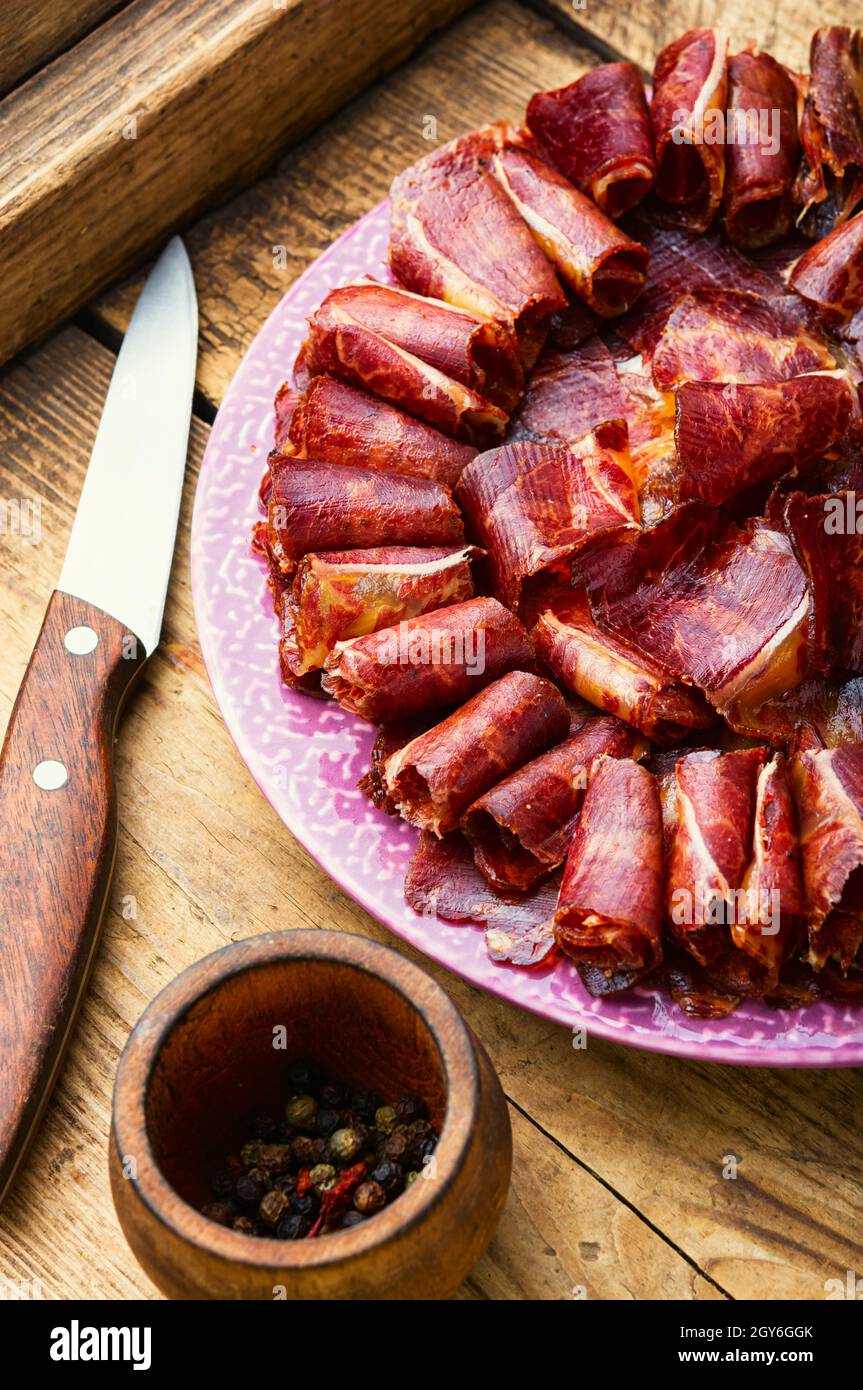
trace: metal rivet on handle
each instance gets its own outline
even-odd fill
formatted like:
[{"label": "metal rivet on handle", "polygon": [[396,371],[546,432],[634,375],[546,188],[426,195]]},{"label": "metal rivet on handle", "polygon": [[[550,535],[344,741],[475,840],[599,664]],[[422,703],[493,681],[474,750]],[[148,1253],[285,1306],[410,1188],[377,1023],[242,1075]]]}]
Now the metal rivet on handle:
[{"label": "metal rivet on handle", "polygon": [[98,634],[89,626],[83,625],[72,628],[66,632],[64,639],[64,645],[71,654],[78,655],[86,655],[93,651],[97,645],[99,640]]},{"label": "metal rivet on handle", "polygon": [[68,772],[66,767],[61,761],[48,759],[37,764],[33,771],[33,780],[40,789],[48,791],[58,790],[64,786],[68,780]]}]

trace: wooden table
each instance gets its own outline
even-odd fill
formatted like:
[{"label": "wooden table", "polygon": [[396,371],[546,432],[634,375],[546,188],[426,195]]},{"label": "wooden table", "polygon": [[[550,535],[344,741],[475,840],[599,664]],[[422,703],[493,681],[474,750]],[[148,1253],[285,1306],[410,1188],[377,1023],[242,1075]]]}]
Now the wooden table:
[{"label": "wooden table", "polygon": [[[314,865],[275,816],[246,770],[221,721],[201,660],[190,597],[188,527],[198,465],[220,397],[257,328],[297,274],[358,216],[383,197],[393,172],[427,150],[422,123],[434,115],[440,141],[493,116],[518,117],[530,92],[564,83],[603,56],[628,56],[649,69],[656,49],[690,25],[722,19],[738,44],[754,36],[788,62],[805,65],[810,31],[820,22],[855,20],[851,1],[673,0],[661,7],[627,0],[586,0],[586,9],[555,0],[538,11],[510,0],[491,0],[468,13],[285,157],[276,170],[188,233],[201,308],[199,383],[184,508],[161,648],[145,673],[118,738],[121,845],[103,945],[67,1065],[28,1165],[0,1216],[0,1296],[16,1281],[38,1281],[45,1298],[157,1298],[117,1228],[107,1184],[106,1145],[114,1068],[130,1029],[152,996],[183,967],[230,940],[265,930],[326,926],[394,942]],[[619,1299],[824,1298],[825,1280],[863,1269],[861,1214],[863,1082],[855,1071],[789,1072],[697,1065],[590,1040],[586,1051],[573,1051],[568,1032],[508,1006],[423,961],[452,996],[488,1048],[510,1102],[515,1141],[514,1179],[507,1209],[492,1247],[459,1294],[465,1299]],[[6,718],[60,565],[118,343],[139,281],[114,289],[0,376],[0,489],[7,525],[0,541],[2,631],[0,705]],[[42,539],[31,545],[8,524],[14,499],[38,500]],[[118,524],[135,522],[118,497]],[[287,247],[286,269],[274,248]]]}]

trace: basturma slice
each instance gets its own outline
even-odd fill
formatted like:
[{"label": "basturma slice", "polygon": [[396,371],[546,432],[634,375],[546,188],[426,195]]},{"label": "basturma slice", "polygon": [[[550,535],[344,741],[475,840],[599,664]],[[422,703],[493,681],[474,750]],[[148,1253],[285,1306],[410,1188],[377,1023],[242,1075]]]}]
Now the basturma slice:
[{"label": "basturma slice", "polygon": [[509,776],[477,800],[462,817],[462,829],[473,848],[476,865],[492,884],[503,891],[525,892],[564,861],[588,782],[589,770],[598,756],[641,758],[647,755],[649,743],[616,718],[591,717],[565,741]]},{"label": "basturma slice", "polygon": [[766,52],[744,51],[730,58],[728,65],[728,108],[735,138],[727,144],[724,201],[725,225],[731,243],[744,248],[764,247],[790,231],[794,215],[792,191],[798,164],[797,90],[789,72]]},{"label": "basturma slice", "polygon": [[504,894],[495,890],[477,870],[468,844],[458,831],[440,838],[423,831],[405,879],[405,898],[416,913],[456,923],[476,923],[485,925],[487,950],[493,961],[521,966],[534,966],[550,960],[556,953],[552,922],[559,885],[559,873],[525,894]]},{"label": "basturma slice", "polygon": [[[566,862],[554,923],[555,937],[559,947],[582,967],[603,973],[616,990],[628,987],[660,963],[662,956],[663,899],[663,843],[659,791],[652,773],[629,759],[602,758],[595,761]],[[588,988],[602,988],[587,975]]]},{"label": "basturma slice", "polygon": [[803,156],[795,188],[795,199],[804,206],[800,218],[806,233],[815,237],[822,236],[844,222],[855,210],[863,196],[863,33],[845,26],[825,26],[816,30],[811,42],[809,84],[799,130]]},{"label": "basturma slice", "polygon": [[698,692],[688,688],[638,649],[597,626],[582,591],[560,596],[542,611],[532,634],[538,656],[559,682],[600,709],[619,717],[658,743],[669,745],[680,740],[692,729],[710,727],[716,716]]},{"label": "basturma slice", "polygon": [[336,643],[358,637],[415,617],[424,612],[467,601],[474,596],[470,559],[479,552],[472,548],[380,547],[307,554],[300,562],[285,600],[285,660],[296,677],[321,667]]},{"label": "basturma slice", "polygon": [[479,597],[420,615],[362,637],[337,643],[326,660],[322,686],[345,709],[371,721],[383,722],[462,702],[508,672],[534,664],[528,635],[520,621],[493,597]]},{"label": "basturma slice", "polygon": [[801,492],[791,492],[784,505],[784,523],[797,557],[809,580],[813,598],[812,645],[812,664],[815,670],[826,673],[834,669],[863,674],[863,533],[858,532],[858,498],[854,491],[847,490],[834,494],[825,494],[809,497]]},{"label": "basturma slice", "polygon": [[[653,76],[652,116],[655,138],[656,192],[677,224],[691,231],[704,232],[715,218],[721,204],[725,173],[725,149],[724,128],[727,86],[726,59],[728,42],[718,29],[702,28],[691,30],[665,47],[656,58]],[[715,132],[713,126],[721,122],[721,129]]]},{"label": "basturma slice", "polygon": [[328,464],[350,465],[375,471],[427,478],[451,487],[455,485],[464,467],[476,454],[476,448],[451,438],[424,422],[366,393],[327,376],[311,380],[303,396],[293,402],[282,452]]},{"label": "basturma slice", "polygon": [[533,95],[527,107],[526,122],[546,158],[583,193],[589,196],[606,216],[615,219],[638,203],[652,187],[655,173],[651,119],[641,76],[635,64],[624,62],[599,65],[565,87]]},{"label": "basturma slice", "polygon": [[832,324],[847,324],[863,305],[863,212],[837,228],[802,255],[792,268],[788,283],[792,289],[821,313]]},{"label": "basturma slice", "polygon": [[809,960],[818,968],[832,959],[845,974],[859,958],[863,941],[863,743],[857,742],[828,749],[803,751],[791,761],[791,778],[799,820],[809,939]]},{"label": "basturma slice", "polygon": [[548,680],[522,671],[513,671],[493,683],[442,722],[392,755],[385,765],[382,778],[387,792],[406,821],[441,836],[456,828],[466,808],[493,785],[569,734],[571,716],[562,695]]},{"label": "basturma slice", "polygon": [[289,578],[305,554],[330,550],[393,545],[444,546],[464,545],[463,523],[448,488],[428,479],[376,472],[340,464],[325,464],[288,457],[271,460],[273,475],[267,518],[267,552],[275,574]]}]

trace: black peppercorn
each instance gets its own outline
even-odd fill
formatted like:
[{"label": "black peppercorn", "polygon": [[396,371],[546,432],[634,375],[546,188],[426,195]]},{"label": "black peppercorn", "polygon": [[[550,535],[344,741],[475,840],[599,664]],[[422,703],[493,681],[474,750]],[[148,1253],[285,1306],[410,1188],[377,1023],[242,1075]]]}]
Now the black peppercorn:
[{"label": "black peppercorn", "polygon": [[405,1133],[397,1130],[385,1138],[379,1149],[380,1157],[398,1163],[404,1162],[407,1156],[410,1143]]},{"label": "black peppercorn", "polygon": [[287,1193],[290,1197],[295,1193],[297,1186],[297,1176],[292,1173],[278,1174],[273,1180],[273,1187],[278,1190]]},{"label": "black peppercorn", "polygon": [[265,1183],[258,1177],[249,1173],[237,1178],[234,1189],[234,1196],[237,1202],[245,1206],[258,1206],[267,1189]]},{"label": "black peppercorn", "polygon": [[240,1158],[244,1168],[248,1170],[257,1166],[260,1151],[263,1146],[262,1140],[253,1140],[243,1146],[240,1152]]},{"label": "black peppercorn", "polygon": [[320,1103],[322,1107],[338,1110],[347,1105],[348,1093],[346,1088],[334,1083],[328,1083],[320,1089]]},{"label": "black peppercorn", "polygon": [[276,1229],[276,1234],[278,1238],[289,1240],[301,1239],[308,1235],[312,1224],[308,1217],[300,1214],[294,1214],[281,1221]]},{"label": "black peppercorn", "polygon": [[226,1167],[217,1171],[212,1177],[210,1186],[213,1193],[217,1198],[222,1198],[229,1197],[233,1191],[236,1175],[232,1173],[230,1169]]},{"label": "black peppercorn", "polygon": [[259,1153],[258,1162],[256,1166],[273,1175],[285,1172],[289,1168],[291,1159],[291,1148],[287,1145],[271,1143],[263,1145]]},{"label": "black peppercorn", "polygon": [[399,1122],[409,1124],[414,1121],[423,1118],[425,1110],[423,1103],[419,1098],[404,1093],[396,1102],[394,1107]]},{"label": "black peppercorn", "polygon": [[291,1143],[290,1148],[295,1163],[302,1167],[311,1166],[316,1160],[314,1145],[312,1139],[307,1136],[297,1136]]},{"label": "black peppercorn", "polygon": [[325,1137],[331,1136],[339,1127],[341,1122],[341,1118],[339,1110],[334,1108],[323,1108],[318,1111],[316,1125],[318,1134]]},{"label": "black peppercorn", "polygon": [[319,1136],[312,1141],[313,1163],[324,1163],[329,1161],[329,1140],[323,1136]]},{"label": "black peppercorn", "polygon": [[223,1226],[230,1226],[236,1214],[236,1205],[228,1199],[221,1199],[208,1204],[202,1208],[202,1214],[209,1219]]},{"label": "black peppercorn", "polygon": [[355,1189],[353,1201],[355,1209],[365,1216],[369,1216],[381,1210],[386,1203],[386,1194],[382,1186],[375,1181],[371,1180],[362,1183]]},{"label": "black peppercorn", "polygon": [[399,1165],[389,1160],[382,1160],[373,1170],[370,1175],[372,1180],[380,1185],[388,1195],[392,1195],[401,1187],[403,1176],[402,1170]]},{"label": "black peppercorn", "polygon": [[339,1225],[340,1228],[349,1228],[363,1223],[366,1219],[364,1215],[355,1209],[351,1209],[344,1213],[340,1220]]},{"label": "black peppercorn", "polygon": [[318,1202],[312,1193],[307,1193],[302,1195],[296,1195],[292,1198],[291,1209],[294,1214],[304,1216],[312,1216],[316,1213],[318,1206]]},{"label": "black peppercorn", "polygon": [[246,1169],[239,1154],[233,1153],[228,1155],[225,1162],[225,1166],[232,1174],[235,1177],[239,1176]]},{"label": "black peppercorn", "polygon": [[256,1222],[244,1215],[238,1215],[233,1219],[232,1226],[233,1230],[244,1234],[253,1235],[257,1234],[258,1227]]},{"label": "black peppercorn", "polygon": [[261,1220],[272,1226],[278,1225],[281,1220],[286,1217],[291,1207],[291,1200],[288,1195],[274,1188],[264,1196],[259,1205],[258,1214]]},{"label": "black peppercorn", "polygon": [[296,1134],[296,1130],[294,1126],[290,1125],[286,1120],[282,1119],[277,1126],[275,1138],[278,1143],[289,1144]]},{"label": "black peppercorn", "polygon": [[261,1184],[264,1191],[268,1191],[272,1185],[271,1175],[263,1167],[257,1167],[250,1170],[247,1176],[255,1179]]},{"label": "black peppercorn", "polygon": [[319,1067],[313,1062],[306,1060],[298,1060],[293,1063],[288,1072],[288,1080],[293,1089],[298,1092],[309,1092],[315,1090],[320,1084],[321,1076]]},{"label": "black peppercorn", "polygon": [[361,1120],[370,1125],[374,1119],[375,1112],[380,1105],[380,1098],[374,1093],[370,1091],[355,1091],[350,1094],[349,1101],[349,1107]]},{"label": "black peppercorn", "polygon": [[304,1131],[312,1130],[315,1126],[318,1109],[318,1102],[313,1096],[306,1094],[298,1094],[291,1098],[286,1105],[284,1119],[290,1124]]}]

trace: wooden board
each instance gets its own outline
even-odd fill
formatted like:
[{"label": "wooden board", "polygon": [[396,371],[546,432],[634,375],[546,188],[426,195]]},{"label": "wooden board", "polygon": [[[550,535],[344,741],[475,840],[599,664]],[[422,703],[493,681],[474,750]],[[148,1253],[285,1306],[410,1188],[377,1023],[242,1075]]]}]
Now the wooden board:
[{"label": "wooden board", "polygon": [[[586,1051],[574,1051],[567,1032],[491,998],[431,965],[489,1051],[511,1103],[516,1147],[513,1191],[498,1235],[461,1298],[824,1298],[824,1281],[862,1267],[861,1211],[863,1078],[856,1072],[801,1073],[719,1068],[639,1053],[590,1039]],[[0,1219],[0,1279],[41,1278],[45,1295],[123,1298],[155,1293],[130,1257],[111,1210],[104,1151],[114,1064],[130,1028],[149,999],[183,967],[228,940],[273,928],[324,926],[366,934],[422,960],[386,934],[317,869],[273,814],[246,772],[219,718],[200,658],[189,593],[188,530],[194,475],[207,432],[200,419],[194,426],[192,459],[162,646],[142,681],[119,737],[122,843],[105,941],[76,1042],[33,1159]],[[493,114],[517,114],[529,91],[568,80],[595,58],[553,21],[506,0],[470,12],[409,63],[313,135],[268,178],[190,232],[202,310],[201,387],[215,403],[260,322],[296,273],[384,191],[392,171],[423,149],[422,116],[435,113],[441,139]],[[29,548],[13,535],[0,536],[0,619],[6,638],[0,657],[0,719],[5,719],[57,572],[111,365],[111,353],[78,328],[70,328],[0,377],[0,498],[42,498],[42,542]],[[101,337],[114,340],[129,310],[129,286],[103,300],[85,320]],[[289,270],[274,269],[272,245],[290,245]],[[737,1160],[737,1178],[728,1177],[730,1155]]]},{"label": "wooden board", "polygon": [[428,32],[465,6],[463,0],[368,0],[360,10],[339,0],[183,0],[135,0],[0,104],[0,363],[77,308],[114,277],[130,268],[172,228],[259,174],[278,153],[413,50]]},{"label": "wooden board", "polygon": [[119,8],[124,0],[65,0],[59,5],[56,0],[4,0],[0,13],[0,97],[34,71],[46,65],[59,53],[91,31],[106,17]]}]

